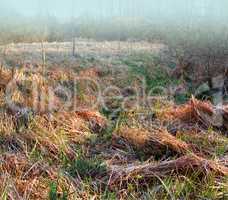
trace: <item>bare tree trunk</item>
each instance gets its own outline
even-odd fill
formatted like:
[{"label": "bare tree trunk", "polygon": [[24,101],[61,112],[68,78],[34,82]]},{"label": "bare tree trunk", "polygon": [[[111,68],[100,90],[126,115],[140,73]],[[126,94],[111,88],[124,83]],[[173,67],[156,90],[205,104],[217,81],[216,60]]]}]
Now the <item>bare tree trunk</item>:
[{"label": "bare tree trunk", "polygon": [[8,50],[8,46],[6,44],[3,51],[3,55],[4,57],[7,56]]},{"label": "bare tree trunk", "polygon": [[42,52],[42,71],[44,75],[46,64],[46,54],[44,44],[42,40],[41,44]]},{"label": "bare tree trunk", "polygon": [[76,55],[76,40],[73,36],[72,43],[73,43],[73,47],[72,54],[74,58]]},{"label": "bare tree trunk", "polygon": [[13,66],[11,70],[11,79],[14,79],[16,68],[15,70],[15,66]]},{"label": "bare tree trunk", "polygon": [[1,62],[0,71],[0,78],[2,76],[3,66],[3,62]]}]

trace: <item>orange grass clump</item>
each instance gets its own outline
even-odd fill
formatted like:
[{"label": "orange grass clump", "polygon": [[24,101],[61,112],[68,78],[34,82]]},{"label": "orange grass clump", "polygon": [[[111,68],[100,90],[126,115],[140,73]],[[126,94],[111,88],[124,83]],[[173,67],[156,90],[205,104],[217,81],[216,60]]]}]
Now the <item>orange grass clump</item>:
[{"label": "orange grass clump", "polygon": [[199,101],[193,97],[192,98],[186,105],[184,105],[180,106],[175,109],[173,109],[169,114],[174,117],[172,118],[177,118],[184,121],[200,120],[201,118],[201,113],[208,114],[206,115],[212,116],[214,113],[213,105],[208,102]]},{"label": "orange grass clump", "polygon": [[225,117],[227,113],[224,108],[218,108],[213,106],[210,102],[206,102],[198,100],[193,97],[192,98],[187,104],[186,104],[170,110],[166,112],[166,115],[165,115],[167,119],[175,120],[177,119],[186,122],[195,122],[193,123],[200,122],[203,126],[208,127],[212,127],[210,126],[217,127],[222,127],[222,126],[226,127],[228,123],[228,121],[221,119],[224,118],[225,120]]},{"label": "orange grass clump", "polygon": [[170,134],[165,130],[155,130],[150,132],[144,129],[132,128],[123,127],[117,132],[117,136],[119,136],[125,139],[137,148],[148,151],[148,153],[162,154],[168,149],[169,149],[174,152],[182,154],[187,152],[190,151],[190,146],[186,143],[180,140],[179,140]]},{"label": "orange grass clump", "polygon": [[1,68],[0,71],[0,90],[5,90],[5,89],[8,84],[12,79],[12,72],[9,70],[8,70]]},{"label": "orange grass clump", "polygon": [[61,68],[57,66],[56,68],[53,68],[49,70],[46,72],[46,76],[49,80],[60,81],[74,80],[74,78],[75,72],[74,74],[73,70],[68,69],[64,68]]},{"label": "orange grass clump", "polygon": [[100,70],[96,67],[93,67],[86,69],[79,72],[79,77],[87,77],[94,78],[98,78],[101,74],[102,73],[101,70]]},{"label": "orange grass clump", "polygon": [[179,120],[183,122],[191,122],[193,123],[200,122],[200,124],[207,128],[210,127],[215,127],[220,128],[224,127],[224,128],[228,129],[228,111],[227,106],[224,105],[223,107],[217,107],[213,106],[210,102],[197,100],[193,96],[190,101],[187,104],[183,105],[173,108],[171,108],[164,112],[163,118],[161,119],[170,120]]},{"label": "orange grass clump", "polygon": [[83,119],[88,121],[92,124],[96,126],[98,126],[98,128],[104,129],[106,127],[107,123],[107,122],[106,118],[102,116],[99,112],[95,111],[76,111],[76,114]]}]

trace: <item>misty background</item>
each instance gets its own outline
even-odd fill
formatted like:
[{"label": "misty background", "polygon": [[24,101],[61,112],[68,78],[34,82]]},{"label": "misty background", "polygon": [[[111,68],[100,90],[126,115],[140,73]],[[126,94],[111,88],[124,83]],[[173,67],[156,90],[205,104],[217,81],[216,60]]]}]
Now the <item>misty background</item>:
[{"label": "misty background", "polygon": [[83,1],[77,0],[6,0],[1,0],[0,6],[1,14],[12,15],[16,14],[26,16],[49,15],[54,16],[60,20],[65,20],[69,19],[73,16],[78,17],[86,15],[92,18],[104,17],[113,17],[118,16],[133,17],[158,18],[174,19],[181,18],[190,18],[204,17],[209,20],[210,19],[216,19],[220,20],[228,16],[227,11],[228,2],[225,0],[220,0],[219,2],[211,0],[159,0],[161,1],[153,0],[84,0]]},{"label": "misty background", "polygon": [[226,38],[228,13],[227,11],[228,5],[228,1],[224,0],[217,1],[211,0],[118,0],[48,0],[1,0],[0,5],[0,23],[1,21],[0,34],[1,42],[12,42],[46,40],[51,41],[64,40],[68,40],[73,37],[78,37],[93,38],[101,40],[124,40],[131,38],[142,40],[160,40],[164,39],[164,34],[170,33],[175,36],[177,32],[186,34],[191,34],[198,38],[198,33],[205,34],[213,38],[217,37],[221,39],[221,33]]}]

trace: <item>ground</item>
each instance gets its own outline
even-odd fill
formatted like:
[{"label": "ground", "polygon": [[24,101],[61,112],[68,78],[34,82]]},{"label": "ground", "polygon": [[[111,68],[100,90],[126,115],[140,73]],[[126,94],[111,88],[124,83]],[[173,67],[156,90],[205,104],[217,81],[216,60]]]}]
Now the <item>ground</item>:
[{"label": "ground", "polygon": [[71,43],[58,43],[44,44],[46,56],[46,61],[43,67],[41,44],[13,44],[3,48],[0,86],[1,90],[0,139],[1,160],[0,193],[2,199],[133,199],[228,199],[228,169],[227,108],[223,107],[220,117],[223,121],[213,120],[217,110],[208,102],[197,100],[183,88],[181,80],[177,80],[170,76],[170,67],[162,62],[160,53],[166,46],[159,44],[152,44],[145,42],[99,42],[78,40],[76,44],[76,57],[72,56],[72,50]]}]

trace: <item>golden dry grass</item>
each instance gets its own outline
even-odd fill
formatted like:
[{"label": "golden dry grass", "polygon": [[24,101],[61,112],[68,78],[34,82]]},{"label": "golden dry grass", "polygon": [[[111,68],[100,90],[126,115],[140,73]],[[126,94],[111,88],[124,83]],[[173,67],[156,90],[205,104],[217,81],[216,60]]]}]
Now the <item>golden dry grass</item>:
[{"label": "golden dry grass", "polygon": [[202,119],[203,116],[200,116],[204,114],[209,116],[209,117],[213,115],[214,113],[214,109],[211,103],[210,102],[206,102],[200,101],[192,97],[192,99],[186,104],[173,109],[171,111],[167,112],[167,115],[169,115],[173,117],[175,119],[179,119],[185,121],[194,121],[198,120],[199,122],[201,119],[203,123],[207,123],[207,120],[206,122],[202,120],[205,120],[204,118]]},{"label": "golden dry grass", "polygon": [[[213,147],[220,144],[224,145],[226,141],[221,137],[215,137],[218,133],[214,133],[207,137],[208,146],[204,145],[202,130],[206,133],[207,129],[187,131],[178,130],[176,134],[171,134],[162,122],[167,121],[171,123],[178,119],[182,122],[200,122],[208,127],[211,125],[206,116],[211,117],[215,111],[211,104],[199,101],[193,98],[186,105],[176,106],[169,102],[155,101],[152,106],[155,110],[155,119],[160,122],[148,128],[128,113],[125,117],[128,122],[133,121],[131,125],[121,123],[121,114],[115,122],[107,120],[98,110],[100,105],[91,108],[96,100],[96,94],[97,88],[93,85],[88,88],[84,82],[79,82],[81,93],[75,97],[77,105],[71,105],[77,107],[77,111],[66,111],[60,110],[65,102],[56,97],[50,87],[67,82],[79,77],[89,77],[97,80],[102,76],[102,72],[95,66],[75,74],[69,70],[59,68],[47,70],[44,78],[41,72],[27,74],[26,70],[20,69],[15,71],[14,78],[21,88],[15,91],[12,96],[12,100],[23,107],[31,108],[35,113],[28,126],[19,131],[17,129],[16,113],[9,113],[4,97],[4,88],[11,78],[10,71],[4,70],[1,75],[3,83],[3,89],[0,93],[0,105],[3,110],[0,114],[0,129],[1,139],[0,148],[1,152],[0,161],[0,169],[1,173],[0,180],[0,196],[7,194],[7,199],[47,199],[50,192],[50,181],[58,182],[57,194],[63,194],[63,188],[68,188],[68,199],[87,199],[91,197],[89,193],[95,193],[90,187],[99,187],[93,181],[86,192],[81,186],[86,183],[79,176],[71,177],[67,168],[82,155],[81,151],[85,151],[83,159],[95,157],[96,153],[100,152],[99,156],[103,158],[112,157],[112,162],[107,162],[107,171],[103,171],[104,177],[94,177],[101,185],[99,189],[104,192],[103,186],[112,191],[117,187],[119,191],[124,189],[128,183],[135,183],[140,184],[142,179],[149,186],[151,180],[157,177],[162,178],[166,177],[183,176],[189,177],[197,171],[199,177],[213,174],[220,179],[228,175],[228,169],[222,162],[218,163],[209,152]],[[30,92],[33,81],[36,83],[39,95],[37,96]],[[78,170],[93,166],[85,161],[80,165]],[[143,162],[139,164],[138,152],[144,152]],[[94,194],[93,199],[99,199],[99,195]],[[49,102],[53,103],[51,112]],[[109,133],[111,127],[115,131]],[[96,134],[95,140],[90,139]],[[81,146],[80,152],[76,149]],[[119,162],[114,162],[117,157]],[[139,107],[141,111],[146,109]],[[183,138],[188,134],[189,138]],[[133,146],[134,152],[130,151]],[[223,151],[221,155],[225,158]],[[147,162],[145,158],[151,159]],[[85,162],[89,166],[84,166]],[[108,137],[113,139],[109,141]]]},{"label": "golden dry grass", "polygon": [[199,176],[203,174],[204,175],[212,172],[219,176],[228,176],[228,168],[221,165],[213,161],[210,161],[194,155],[186,155],[174,160],[166,161],[157,164],[155,163],[132,164],[128,166],[118,166],[112,165],[108,166],[110,171],[110,175],[109,184],[110,187],[118,187],[125,184],[138,177],[142,179],[146,179],[148,181],[151,179],[158,177],[163,177],[169,175],[181,174],[186,176],[187,174],[196,172]]},{"label": "golden dry grass", "polygon": [[[56,191],[60,194],[64,193],[62,190],[63,186],[68,188],[70,193],[73,193],[73,185],[71,185],[68,178],[59,176],[58,168],[53,166],[49,166],[48,164],[41,161],[36,162],[32,162],[27,156],[21,153],[13,154],[7,153],[0,156],[1,162],[0,167],[1,173],[0,180],[1,184],[0,189],[1,193],[1,197],[5,197],[8,199],[47,199],[49,192],[49,186],[51,181],[56,181],[58,178],[59,186]],[[74,197],[69,196],[69,199],[74,199]]]},{"label": "golden dry grass", "polygon": [[149,155],[150,153],[151,155],[156,154],[154,155],[159,154],[161,155],[165,153],[168,149],[174,152],[181,154],[185,153],[191,150],[190,146],[186,143],[180,140],[173,136],[165,130],[159,130],[149,131],[145,129],[132,128],[122,127],[116,134],[121,137],[125,139],[133,145],[140,149],[147,151]]}]

